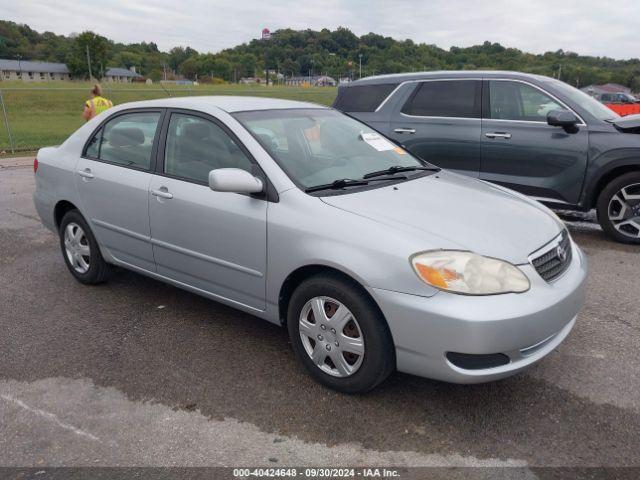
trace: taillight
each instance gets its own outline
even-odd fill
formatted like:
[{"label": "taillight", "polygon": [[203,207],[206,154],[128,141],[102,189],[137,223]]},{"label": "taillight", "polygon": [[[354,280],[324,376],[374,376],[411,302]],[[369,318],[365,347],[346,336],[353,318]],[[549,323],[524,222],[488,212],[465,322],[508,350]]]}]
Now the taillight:
[{"label": "taillight", "polygon": [[38,161],[36,157],[34,160],[33,167],[34,173],[36,173],[38,168]]}]

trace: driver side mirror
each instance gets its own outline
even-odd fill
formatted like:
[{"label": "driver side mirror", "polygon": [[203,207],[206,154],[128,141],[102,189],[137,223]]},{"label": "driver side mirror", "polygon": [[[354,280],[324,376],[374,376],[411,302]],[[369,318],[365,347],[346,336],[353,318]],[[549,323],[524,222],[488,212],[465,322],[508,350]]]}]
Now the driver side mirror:
[{"label": "driver side mirror", "polygon": [[561,127],[565,129],[568,133],[574,133],[578,131],[577,125],[581,122],[574,113],[568,110],[554,110],[547,113],[547,121],[548,125],[553,126]]},{"label": "driver side mirror", "polygon": [[264,191],[264,186],[263,181],[244,170],[236,168],[221,168],[209,171],[209,187],[214,191],[220,192],[243,193],[251,194],[260,193]]}]

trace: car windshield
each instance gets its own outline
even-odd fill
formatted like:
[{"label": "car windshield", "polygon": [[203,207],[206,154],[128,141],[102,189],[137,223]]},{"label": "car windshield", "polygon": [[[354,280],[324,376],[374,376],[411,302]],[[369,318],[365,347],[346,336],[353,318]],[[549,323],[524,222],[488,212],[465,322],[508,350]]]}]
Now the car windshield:
[{"label": "car windshield", "polygon": [[563,82],[557,80],[553,80],[551,85],[563,95],[569,98],[573,102],[577,104],[593,116],[600,120],[609,120],[620,117],[619,115],[595,99],[584,92],[573,87]]},{"label": "car windshield", "polygon": [[[388,175],[399,174],[398,169],[407,176],[416,174],[411,170],[423,168],[429,164],[416,158],[367,126],[341,113],[327,109],[281,109],[259,111],[241,112],[233,114],[263,146],[293,180],[304,189],[325,185],[344,180],[362,180],[357,184],[362,185],[369,180],[363,180],[364,175],[376,173],[376,177],[386,178],[381,171],[391,168]],[[341,182],[341,187],[349,186],[349,183]]]}]

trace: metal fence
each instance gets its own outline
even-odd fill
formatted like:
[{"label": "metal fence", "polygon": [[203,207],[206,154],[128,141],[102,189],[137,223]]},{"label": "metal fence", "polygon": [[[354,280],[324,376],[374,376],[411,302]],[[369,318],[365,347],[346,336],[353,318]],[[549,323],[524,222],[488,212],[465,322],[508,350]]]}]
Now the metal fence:
[{"label": "metal fence", "polygon": [[[0,155],[18,155],[22,152],[32,152],[44,146],[60,144],[72,133],[84,123],[81,116],[85,103],[90,97],[90,86],[66,86],[59,84],[52,86],[4,86],[0,83]],[[337,90],[332,87],[293,87],[277,86],[261,87],[249,85],[190,86],[166,88],[160,85],[142,85],[114,86],[103,84],[103,95],[113,101],[114,105],[135,101],[180,96],[203,95],[248,95],[299,100],[329,105],[335,97]]]}]

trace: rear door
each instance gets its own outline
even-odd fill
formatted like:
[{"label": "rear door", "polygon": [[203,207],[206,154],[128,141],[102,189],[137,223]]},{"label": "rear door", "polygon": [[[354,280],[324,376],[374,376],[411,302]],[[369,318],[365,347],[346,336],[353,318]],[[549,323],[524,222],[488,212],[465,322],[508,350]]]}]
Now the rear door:
[{"label": "rear door", "polygon": [[118,260],[133,266],[153,271],[155,266],[150,239],[148,200],[148,190],[153,171],[160,120],[163,112],[159,110],[124,111],[111,117],[94,133],[77,165],[74,179],[81,201],[81,210],[102,247],[107,249]]},{"label": "rear door", "polygon": [[441,167],[474,177],[479,176],[480,166],[481,102],[482,81],[473,79],[440,79],[417,82],[405,101],[399,104],[390,120],[388,135],[418,157]]},{"label": "rear door", "polygon": [[485,80],[483,97],[482,144],[482,162],[480,178],[497,183],[545,201],[574,204],[578,202],[586,170],[588,151],[588,133],[586,125],[581,125],[577,132],[568,132],[560,127],[548,126],[546,118],[548,111],[568,108],[560,100],[536,86],[519,80]]}]

